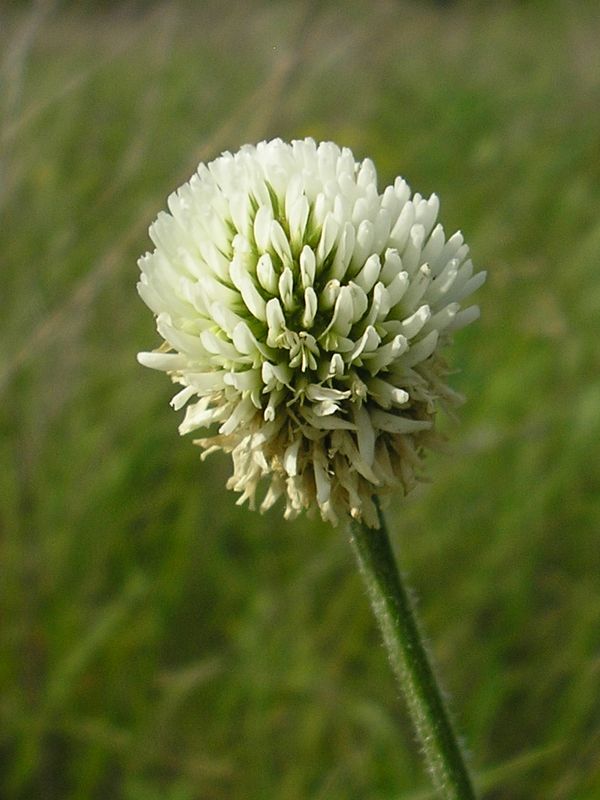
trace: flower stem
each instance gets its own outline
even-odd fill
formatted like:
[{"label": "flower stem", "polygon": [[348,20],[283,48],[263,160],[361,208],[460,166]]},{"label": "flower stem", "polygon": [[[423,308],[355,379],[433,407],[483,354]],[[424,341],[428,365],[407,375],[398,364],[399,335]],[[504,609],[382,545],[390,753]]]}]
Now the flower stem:
[{"label": "flower stem", "polygon": [[404,585],[396,564],[383,514],[378,504],[380,530],[369,529],[363,523],[351,522],[351,540],[361,573],[366,585],[373,610],[379,624],[392,666],[402,689],[423,750],[427,766],[440,797],[446,800],[475,800],[475,794],[469,774],[423,642],[409,593]]}]

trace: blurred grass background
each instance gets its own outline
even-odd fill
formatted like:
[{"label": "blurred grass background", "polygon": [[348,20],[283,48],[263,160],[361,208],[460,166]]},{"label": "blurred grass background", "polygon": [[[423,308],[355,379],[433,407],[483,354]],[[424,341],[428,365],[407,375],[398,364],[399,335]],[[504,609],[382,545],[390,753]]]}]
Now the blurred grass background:
[{"label": "blurred grass background", "polygon": [[459,424],[443,423],[452,438],[449,452],[428,459],[433,480],[389,513],[402,562],[420,597],[421,612],[486,800],[593,800],[600,797],[600,346],[600,9],[596,2],[479,3],[357,2],[252,2],[143,5],[39,2],[2,5],[0,13],[1,459],[0,795],[11,800],[224,800],[228,798],[416,800],[430,797],[415,744],[347,545],[345,531],[302,520],[284,524],[279,509],[264,517],[239,509],[223,486],[230,469],[225,456],[200,463],[198,450],[177,435],[169,381],[136,365],[135,353],[158,344],[151,315],[136,296],[137,256],[150,247],[146,231],[170,191],[189,177],[200,159],[270,136],[331,138],[375,159],[382,185],[401,172],[420,193],[439,192],[446,231],[462,228],[478,265],[489,269],[481,322],[457,336],[455,385],[469,396]]}]

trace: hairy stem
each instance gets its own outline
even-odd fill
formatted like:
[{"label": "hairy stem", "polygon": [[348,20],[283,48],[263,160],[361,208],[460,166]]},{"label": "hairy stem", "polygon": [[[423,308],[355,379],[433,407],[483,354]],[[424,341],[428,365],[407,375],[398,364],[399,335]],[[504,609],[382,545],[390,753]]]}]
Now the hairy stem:
[{"label": "hairy stem", "polygon": [[383,514],[378,506],[380,530],[373,530],[358,522],[351,523],[351,541],[369,596],[374,613],[380,626],[391,663],[405,697],[423,751],[427,766],[440,797],[446,800],[475,800],[476,795],[460,748],[424,645],[409,593],[404,585],[396,564]]}]

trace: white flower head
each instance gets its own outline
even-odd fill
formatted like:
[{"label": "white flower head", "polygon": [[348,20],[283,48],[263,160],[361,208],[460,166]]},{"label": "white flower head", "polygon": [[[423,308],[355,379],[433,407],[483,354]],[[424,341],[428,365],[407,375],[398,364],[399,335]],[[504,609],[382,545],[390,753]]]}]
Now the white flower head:
[{"label": "white flower head", "polygon": [[307,139],[286,143],[277,139],[223,154],[208,165],[201,164],[191,179],[168,198],[169,213],[161,212],[149,231],[156,250],[140,258],[139,294],[157,317],[157,330],[165,341],[157,352],[139,354],[141,364],[167,372],[182,388],[171,401],[176,410],[188,404],[180,434],[209,427],[208,436],[196,441],[208,453],[221,449],[232,454],[233,474],[227,484],[253,505],[261,477],[271,481],[260,508],[267,509],[284,494],[286,519],[316,508],[332,523],[349,514],[375,528],[378,524],[374,495],[411,489],[419,476],[423,451],[434,442],[433,424],[438,403],[453,404],[460,397],[445,385],[446,365],[438,352],[452,332],[478,318],[476,305],[461,310],[461,302],[484,282],[485,272],[475,273],[460,232],[447,239],[438,219],[439,198],[414,195],[401,177],[380,194],[374,165],[368,158],[358,163],[349,149]]}]

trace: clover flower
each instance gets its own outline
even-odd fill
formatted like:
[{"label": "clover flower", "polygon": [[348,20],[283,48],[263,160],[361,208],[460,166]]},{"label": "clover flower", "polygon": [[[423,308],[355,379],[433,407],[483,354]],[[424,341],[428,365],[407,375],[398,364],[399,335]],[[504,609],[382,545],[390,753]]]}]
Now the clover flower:
[{"label": "clover flower", "polygon": [[167,372],[182,388],[171,401],[176,410],[188,404],[180,434],[208,427],[210,436],[196,440],[206,455],[220,449],[232,454],[233,473],[227,485],[253,506],[261,477],[271,481],[260,508],[269,509],[282,494],[286,499],[285,518],[316,508],[333,524],[348,514],[374,528],[379,524],[373,496],[412,488],[420,475],[423,450],[434,443],[434,419],[438,403],[455,404],[461,398],[444,383],[448,370],[439,351],[454,331],[478,318],[476,305],[460,310],[460,303],[484,282],[485,272],[475,274],[460,232],[447,239],[438,219],[439,199],[413,194],[402,177],[379,193],[374,165],[368,158],[358,163],[349,149],[307,139],[286,143],[277,139],[223,154],[197,172],[168,199],[169,213],[161,212],[149,231],[156,250],[140,258],[139,294],[157,317],[157,330],[165,341],[158,351],[138,354],[143,365]]}]

